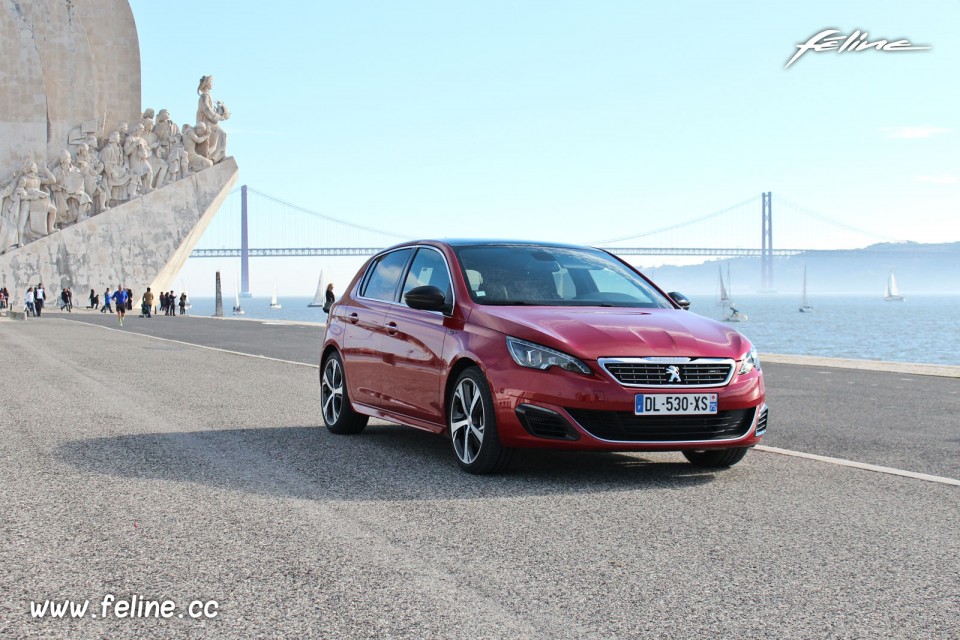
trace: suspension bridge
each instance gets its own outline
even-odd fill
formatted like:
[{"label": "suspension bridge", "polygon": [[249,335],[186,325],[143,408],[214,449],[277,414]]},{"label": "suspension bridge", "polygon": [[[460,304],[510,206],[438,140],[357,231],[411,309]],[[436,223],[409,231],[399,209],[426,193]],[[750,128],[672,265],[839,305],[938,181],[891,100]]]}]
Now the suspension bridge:
[{"label": "suspension bridge", "polygon": [[[893,242],[897,240],[855,227],[782,198],[778,198],[777,237],[786,237],[797,243],[785,248],[774,244],[773,193],[766,192],[720,210],[628,235],[586,242],[578,239],[575,243],[601,247],[621,256],[729,257],[759,257],[763,289],[773,288],[773,258],[824,250],[822,239],[827,232],[834,246],[851,249],[882,241]],[[232,191],[190,257],[195,258],[240,257],[240,284],[242,295],[249,295],[249,258],[369,256],[388,246],[414,238],[339,218],[291,203],[244,185]],[[710,245],[690,246],[685,240],[690,237],[711,238]],[[760,222],[759,244],[754,235],[758,218]]]}]

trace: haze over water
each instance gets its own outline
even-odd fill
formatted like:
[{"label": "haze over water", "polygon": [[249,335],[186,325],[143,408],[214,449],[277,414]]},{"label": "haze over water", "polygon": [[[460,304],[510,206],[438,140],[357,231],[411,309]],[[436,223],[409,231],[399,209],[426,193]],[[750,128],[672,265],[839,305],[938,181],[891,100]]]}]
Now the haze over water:
[{"label": "haze over water", "polygon": [[[904,302],[886,302],[878,295],[823,295],[810,297],[809,303],[814,307],[813,313],[799,313],[799,296],[781,295],[736,295],[737,307],[749,317],[748,322],[729,325],[748,337],[760,352],[902,362],[960,365],[960,296],[912,295]],[[280,298],[281,310],[269,309],[269,297],[240,300],[246,315],[238,316],[249,320],[275,320],[324,323],[327,317],[321,308],[307,307],[313,297]],[[722,318],[722,312],[716,301],[709,295],[693,295],[691,311],[718,320]],[[213,315],[215,304],[214,298],[193,298],[190,315]],[[224,298],[224,315],[232,318],[233,297]]]}]

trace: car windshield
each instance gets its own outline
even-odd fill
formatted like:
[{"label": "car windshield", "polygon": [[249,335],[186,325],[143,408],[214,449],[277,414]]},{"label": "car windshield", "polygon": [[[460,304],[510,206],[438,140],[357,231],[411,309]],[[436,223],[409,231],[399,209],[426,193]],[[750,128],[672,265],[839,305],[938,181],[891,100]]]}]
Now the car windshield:
[{"label": "car windshield", "polygon": [[478,304],[491,305],[601,306],[615,307],[674,308],[671,303],[641,276],[607,253],[590,248],[525,245],[481,245],[454,247],[473,299]]}]

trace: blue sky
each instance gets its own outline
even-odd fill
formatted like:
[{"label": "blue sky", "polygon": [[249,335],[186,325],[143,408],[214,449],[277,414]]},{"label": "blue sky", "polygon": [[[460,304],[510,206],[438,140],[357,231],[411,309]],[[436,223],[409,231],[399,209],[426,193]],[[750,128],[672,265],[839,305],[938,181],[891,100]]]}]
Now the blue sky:
[{"label": "blue sky", "polygon": [[[140,38],[144,107],[167,108],[180,123],[194,119],[198,77],[214,74],[214,96],[230,106],[228,149],[240,165],[240,183],[321,213],[413,236],[503,236],[586,242],[636,234],[703,215],[755,196],[773,191],[779,246],[849,246],[859,241],[839,228],[819,226],[777,205],[783,199],[871,233],[880,238],[929,242],[960,240],[956,218],[960,181],[957,70],[960,66],[960,2],[805,2],[801,3],[505,2],[204,2],[131,0]],[[788,69],[783,68],[799,44],[827,27],[933,47],[927,52],[807,53]],[[254,287],[267,296],[278,278],[282,294],[311,294],[316,261],[258,260]],[[236,271],[235,261],[191,260],[184,273],[193,280],[216,268]],[[686,244],[704,243],[719,232],[706,226],[684,230]],[[741,226],[746,245],[759,245],[759,221]],[[357,263],[326,265],[342,281]]]}]

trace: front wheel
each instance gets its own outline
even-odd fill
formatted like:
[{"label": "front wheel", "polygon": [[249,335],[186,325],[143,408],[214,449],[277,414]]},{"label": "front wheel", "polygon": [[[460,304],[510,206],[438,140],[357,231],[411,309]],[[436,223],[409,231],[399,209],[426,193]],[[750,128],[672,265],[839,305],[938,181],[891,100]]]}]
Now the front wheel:
[{"label": "front wheel", "polygon": [[329,431],[336,434],[357,434],[363,431],[368,421],[368,417],[358,413],[353,409],[348,396],[343,363],[338,353],[334,352],[324,361],[321,371],[321,404],[323,421]]},{"label": "front wheel", "polygon": [[499,439],[492,395],[480,368],[470,367],[462,372],[455,383],[454,391],[448,403],[447,420],[453,448],[459,467],[467,472],[480,475],[500,472],[508,468],[513,456],[513,450],[503,447]]},{"label": "front wheel", "polygon": [[723,468],[733,466],[742,460],[746,454],[749,448],[733,448],[729,449],[682,451],[685,458],[692,464],[699,467],[710,468]]}]

